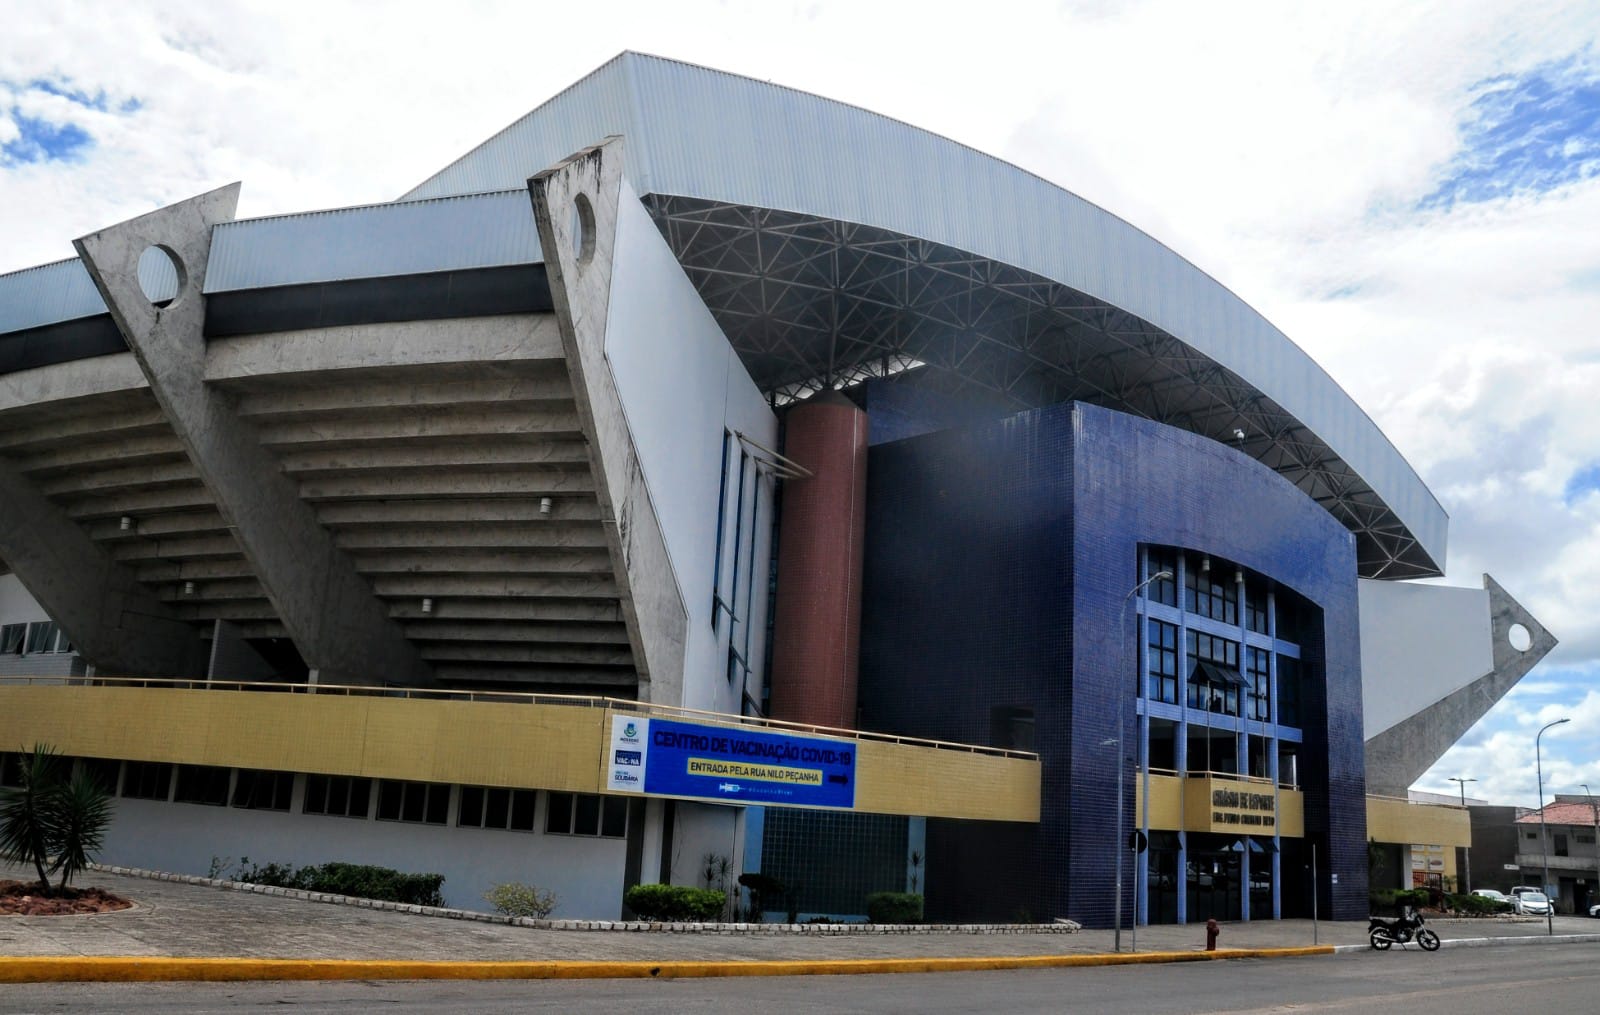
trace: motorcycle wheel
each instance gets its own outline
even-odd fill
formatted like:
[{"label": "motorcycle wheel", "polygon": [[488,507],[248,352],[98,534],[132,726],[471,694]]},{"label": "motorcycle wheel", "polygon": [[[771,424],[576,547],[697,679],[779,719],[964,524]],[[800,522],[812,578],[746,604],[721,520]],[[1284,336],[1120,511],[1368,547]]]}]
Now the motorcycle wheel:
[{"label": "motorcycle wheel", "polygon": [[1432,952],[1438,950],[1441,944],[1440,940],[1435,932],[1425,928],[1418,931],[1416,941],[1426,951]]},{"label": "motorcycle wheel", "polygon": [[1381,928],[1377,928],[1370,931],[1369,940],[1372,948],[1379,951],[1389,950],[1393,943],[1393,939],[1387,931]]}]

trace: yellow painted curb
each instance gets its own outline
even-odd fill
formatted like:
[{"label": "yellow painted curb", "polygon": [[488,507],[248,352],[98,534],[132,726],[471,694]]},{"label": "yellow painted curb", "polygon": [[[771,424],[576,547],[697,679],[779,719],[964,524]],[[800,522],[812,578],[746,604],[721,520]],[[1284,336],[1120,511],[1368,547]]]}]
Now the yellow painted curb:
[{"label": "yellow painted curb", "polygon": [[753,976],[844,975],[1005,970],[1201,961],[1255,957],[1293,957],[1334,953],[1333,946],[1291,948],[1039,956],[789,961],[572,962],[566,961],[464,962],[389,960],[315,960],[224,958],[106,957],[0,957],[0,983],[304,980],[482,980],[529,979],[674,978]]}]

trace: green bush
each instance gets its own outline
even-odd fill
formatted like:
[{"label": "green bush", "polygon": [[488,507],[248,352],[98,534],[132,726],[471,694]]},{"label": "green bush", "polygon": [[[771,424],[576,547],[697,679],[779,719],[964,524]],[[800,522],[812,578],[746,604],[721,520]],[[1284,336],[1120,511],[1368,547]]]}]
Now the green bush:
[{"label": "green bush", "polygon": [[379,866],[333,862],[296,868],[292,865],[270,863],[260,866],[249,863],[249,857],[242,857],[236,879],[244,882],[412,905],[443,906],[441,887],[445,876],[438,874],[409,874]]},{"label": "green bush", "polygon": [[518,882],[495,885],[481,897],[501,913],[513,917],[529,917],[541,919],[547,918],[559,903],[553,892],[539,890],[536,886]]},{"label": "green bush", "polygon": [[43,889],[50,889],[49,874],[61,873],[59,888],[65,889],[72,877],[84,870],[102,846],[104,834],[113,814],[110,796],[101,783],[81,768],[75,771],[71,760],[61,756],[49,745],[37,744],[19,760],[19,786],[0,788],[0,856],[34,868]]},{"label": "green bush", "polygon": [[870,893],[866,898],[867,913],[869,922],[875,924],[901,924],[920,923],[923,918],[923,895],[915,893],[887,892]]},{"label": "green bush", "polygon": [[642,920],[650,922],[702,922],[714,919],[722,913],[726,900],[725,892],[718,890],[659,884],[643,884],[630,887],[625,893],[624,902]]}]

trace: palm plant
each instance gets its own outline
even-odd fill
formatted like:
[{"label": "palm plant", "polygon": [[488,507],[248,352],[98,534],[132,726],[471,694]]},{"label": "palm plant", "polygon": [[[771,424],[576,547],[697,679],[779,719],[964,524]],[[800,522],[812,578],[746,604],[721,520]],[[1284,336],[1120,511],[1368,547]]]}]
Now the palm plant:
[{"label": "palm plant", "polygon": [[94,854],[102,848],[105,830],[111,820],[112,806],[110,796],[101,781],[80,767],[72,777],[60,785],[57,793],[54,829],[57,852],[54,867],[61,874],[60,887],[64,889],[72,877],[87,868]]},{"label": "palm plant", "polygon": [[0,854],[15,862],[34,865],[42,888],[49,888],[47,869],[55,836],[55,818],[60,787],[58,772],[60,758],[46,745],[35,745],[32,753],[21,758],[18,772],[20,786],[0,789]]},{"label": "palm plant", "polygon": [[63,890],[73,876],[82,871],[101,848],[112,811],[111,797],[100,781],[84,769],[71,774],[66,762],[50,746],[39,744],[19,761],[19,786],[0,788],[0,856],[35,867],[42,890],[50,889],[49,874],[59,871]]}]

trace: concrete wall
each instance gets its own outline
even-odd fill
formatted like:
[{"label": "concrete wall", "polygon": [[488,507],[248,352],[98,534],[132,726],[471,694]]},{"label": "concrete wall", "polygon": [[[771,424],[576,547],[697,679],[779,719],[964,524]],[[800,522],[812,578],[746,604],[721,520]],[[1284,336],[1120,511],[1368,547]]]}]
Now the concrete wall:
[{"label": "concrete wall", "polygon": [[1359,597],[1365,738],[1369,739],[1490,672],[1493,668],[1488,590],[1409,583],[1360,580]]},{"label": "concrete wall", "polygon": [[534,832],[454,827],[454,810],[450,825],[438,826],[299,813],[304,777],[300,777],[290,813],[119,798],[100,862],[192,874],[206,875],[214,857],[301,865],[338,861],[378,864],[411,873],[440,873],[446,876],[442,890],[448,906],[492,912],[480,895],[493,884],[521,880],[555,892],[559,901],[556,917],[617,919],[621,905],[626,840],[543,833],[547,795],[541,793]]},{"label": "concrete wall", "polygon": [[[682,704],[688,707],[739,713],[739,688],[727,679],[727,623],[712,627],[712,598],[724,433],[738,430],[770,448],[778,443],[775,417],[629,185],[624,182],[619,207],[605,350],[666,543],[676,583],[688,612]],[[765,579],[770,546],[772,482],[763,478],[753,530],[748,516],[743,532],[756,534],[756,567],[743,562],[740,573],[758,575],[752,620],[752,661],[763,657],[765,634]],[[724,539],[731,554],[735,492],[730,483]],[[747,487],[746,512],[752,506]]]},{"label": "concrete wall", "polygon": [[45,620],[50,619],[44,610],[29,593],[15,574],[0,575],[0,624],[7,624]]}]

